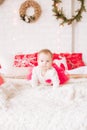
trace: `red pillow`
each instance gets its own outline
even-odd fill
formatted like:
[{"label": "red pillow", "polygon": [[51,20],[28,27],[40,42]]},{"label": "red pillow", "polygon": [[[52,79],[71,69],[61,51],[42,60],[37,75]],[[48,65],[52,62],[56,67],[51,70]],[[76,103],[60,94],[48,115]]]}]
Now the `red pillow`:
[{"label": "red pillow", "polygon": [[4,82],[4,80],[2,76],[0,74],[0,84],[1,86]]},{"label": "red pillow", "polygon": [[60,81],[60,84],[65,84],[67,81],[68,83],[68,81],[70,78],[69,74],[65,72],[65,70],[57,65],[58,64],[53,63],[53,67],[54,67],[57,73],[58,77]]},{"label": "red pillow", "polygon": [[82,53],[71,53],[73,54],[67,53],[61,53],[60,55],[65,57],[67,62],[68,70],[74,69],[80,67],[81,66],[85,66],[85,64],[82,58]]},{"label": "red pillow", "polygon": [[57,59],[60,60],[61,58],[60,54],[54,53],[53,54],[53,60]]},{"label": "red pillow", "polygon": [[14,66],[17,67],[25,67],[36,66],[37,64],[37,53],[32,53],[34,54],[23,54],[15,55],[14,60]]},{"label": "red pillow", "polygon": [[53,63],[55,63],[60,67],[64,69],[67,69],[67,65],[65,57],[60,55],[60,54],[53,53]]}]

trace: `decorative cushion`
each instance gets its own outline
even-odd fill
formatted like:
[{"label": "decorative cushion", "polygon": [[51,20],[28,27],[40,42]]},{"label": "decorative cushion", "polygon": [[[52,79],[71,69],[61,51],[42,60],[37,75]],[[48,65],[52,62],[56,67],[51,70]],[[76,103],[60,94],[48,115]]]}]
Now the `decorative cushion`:
[{"label": "decorative cushion", "polygon": [[17,67],[23,67],[36,66],[37,64],[37,53],[32,53],[34,54],[21,54],[15,55],[14,60],[14,66]]},{"label": "decorative cushion", "polygon": [[68,81],[70,77],[68,73],[62,68],[58,66],[58,65],[54,63],[53,66],[57,72],[58,77],[60,81],[60,85],[65,84],[67,81],[68,83]]},{"label": "decorative cushion", "polygon": [[68,66],[68,70],[74,69],[82,66],[85,66],[85,64],[82,57],[82,53],[71,53],[73,54],[67,53],[62,53],[60,54],[61,56],[66,58],[67,66]]},{"label": "decorative cushion", "polygon": [[4,82],[4,80],[2,76],[0,74],[0,84],[1,86]]},{"label": "decorative cushion", "polygon": [[8,77],[16,77],[14,78],[19,77],[26,77],[28,75],[30,67],[16,67],[14,64],[15,59],[13,54],[11,53],[6,53],[8,54],[4,54],[0,55],[0,63],[1,65],[0,72],[3,76]]},{"label": "decorative cushion", "polygon": [[60,55],[61,54],[55,54],[54,52],[53,57],[53,63],[57,64],[57,65],[65,70],[66,69],[67,70],[68,69],[67,65],[66,58]]},{"label": "decorative cushion", "polygon": [[14,66],[17,70],[18,74],[17,72],[17,76],[21,75],[20,76],[22,75],[23,77],[23,75],[26,76],[27,79],[30,80],[32,75],[32,70],[34,66],[37,66],[37,53],[33,53],[31,54],[19,54],[15,55],[14,60]]}]

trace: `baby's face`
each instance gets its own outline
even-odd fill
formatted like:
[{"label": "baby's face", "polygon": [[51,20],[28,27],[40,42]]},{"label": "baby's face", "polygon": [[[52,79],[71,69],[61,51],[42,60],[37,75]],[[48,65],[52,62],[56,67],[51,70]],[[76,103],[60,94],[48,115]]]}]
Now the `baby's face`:
[{"label": "baby's face", "polygon": [[50,69],[52,65],[52,58],[50,54],[46,54],[42,53],[40,55],[39,53],[38,60],[38,65],[41,69],[46,70]]}]

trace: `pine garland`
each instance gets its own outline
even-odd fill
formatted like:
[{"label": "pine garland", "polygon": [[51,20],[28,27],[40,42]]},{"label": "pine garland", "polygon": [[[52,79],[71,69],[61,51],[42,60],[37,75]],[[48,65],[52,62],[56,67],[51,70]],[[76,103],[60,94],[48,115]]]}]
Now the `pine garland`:
[{"label": "pine garland", "polygon": [[74,12],[76,12],[76,15],[74,15],[70,18],[68,18],[66,17],[62,8],[60,10],[58,7],[59,4],[63,2],[60,0],[53,0],[54,4],[53,2],[53,9],[52,10],[54,14],[55,17],[56,15],[56,19],[60,19],[63,21],[59,24],[61,25],[68,24],[69,25],[73,23],[74,21],[79,22],[82,18],[82,13],[85,12],[86,12],[85,4],[85,0],[78,0],[81,4],[80,8]]}]

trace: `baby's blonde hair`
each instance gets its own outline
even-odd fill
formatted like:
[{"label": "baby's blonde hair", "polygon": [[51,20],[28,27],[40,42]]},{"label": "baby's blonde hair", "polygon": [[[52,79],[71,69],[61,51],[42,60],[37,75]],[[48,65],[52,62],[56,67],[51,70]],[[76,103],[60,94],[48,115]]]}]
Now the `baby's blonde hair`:
[{"label": "baby's blonde hair", "polygon": [[50,54],[51,57],[53,57],[53,53],[48,49],[43,49],[39,51],[38,54],[39,57],[39,54],[43,53],[46,54]]}]

